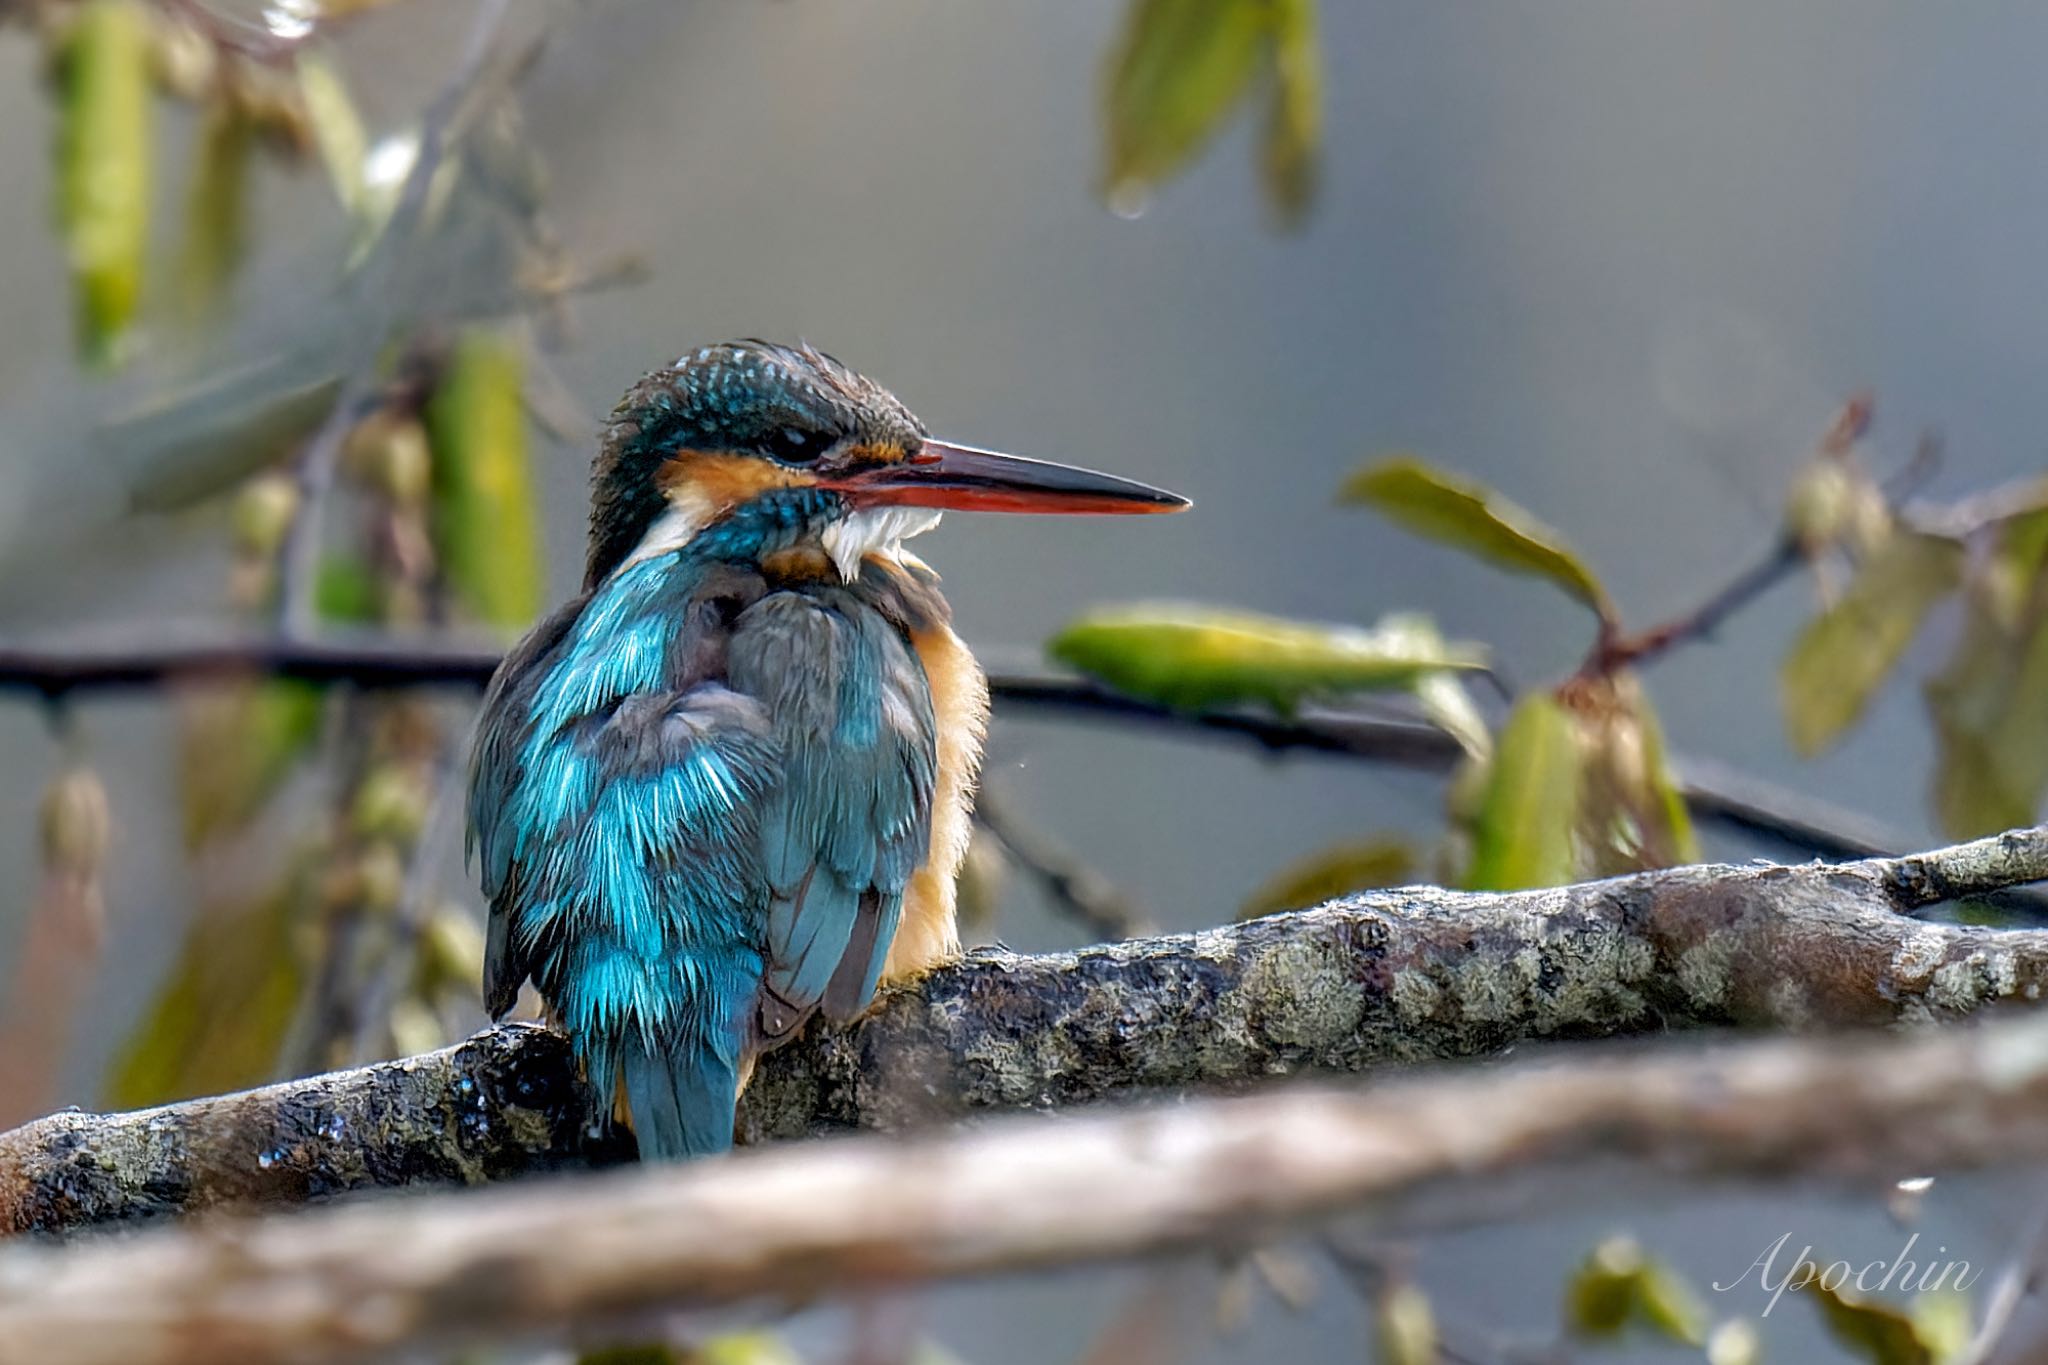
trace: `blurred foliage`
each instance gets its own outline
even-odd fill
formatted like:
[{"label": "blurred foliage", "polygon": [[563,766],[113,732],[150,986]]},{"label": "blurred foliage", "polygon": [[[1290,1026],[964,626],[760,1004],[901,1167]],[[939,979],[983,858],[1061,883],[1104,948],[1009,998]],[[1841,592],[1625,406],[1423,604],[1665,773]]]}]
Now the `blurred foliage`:
[{"label": "blurred foliage", "polygon": [[1442,672],[1484,667],[1484,653],[1469,645],[1448,646],[1431,631],[1419,631],[1405,618],[1386,631],[1317,626],[1243,613],[1167,604],[1138,605],[1094,611],[1072,622],[1047,644],[1051,656],[1124,692],[1177,709],[1198,710],[1256,701],[1288,714],[1307,701],[1363,691],[1413,688],[1423,679]]},{"label": "blurred foliage", "polygon": [[1409,842],[1397,836],[1379,836],[1341,843],[1283,868],[1247,898],[1237,918],[1246,919],[1283,911],[1308,908],[1356,890],[1395,886],[1412,882],[1421,860]]},{"label": "blurred foliage", "polygon": [[61,90],[58,145],[57,214],[74,280],[81,351],[93,364],[107,366],[117,362],[139,305],[148,240],[152,169],[152,105],[149,16],[139,0],[89,0],[58,42],[57,65]]},{"label": "blurred foliage", "polygon": [[1473,829],[1472,861],[1464,883],[1473,889],[1496,890],[1561,884],[1571,879],[1576,866],[1573,832],[1580,788],[1580,747],[1571,715],[1553,696],[1538,693],[1525,697],[1515,707],[1500,734]]},{"label": "blurred foliage", "polygon": [[309,888],[309,861],[301,854],[269,891],[250,901],[210,903],[196,916],[165,983],[115,1058],[107,1083],[107,1102],[118,1108],[138,1108],[192,1095],[233,1091],[272,1076],[283,1040],[300,1005],[305,975],[299,904]]},{"label": "blurred foliage", "polygon": [[472,328],[457,341],[424,415],[432,449],[434,537],[455,592],[482,622],[508,630],[524,629],[541,610],[544,582],[538,513],[527,445],[520,354],[490,331]]},{"label": "blurred foliage", "polygon": [[1298,224],[1313,200],[1321,129],[1321,65],[1314,0],[1133,0],[1109,67],[1104,100],[1106,139],[1105,193],[1119,212],[1139,212],[1159,184],[1186,168],[1262,82],[1268,99],[1259,169],[1268,200],[1283,223]]},{"label": "blurred foliage", "polygon": [[1635,1324],[1669,1340],[1696,1347],[1705,1347],[1708,1336],[1708,1315],[1697,1293],[1669,1265],[1647,1255],[1633,1239],[1617,1236],[1599,1244],[1569,1279],[1566,1292],[1565,1319],[1572,1333],[1587,1337],[1609,1339]]},{"label": "blurred foliage", "polygon": [[1847,1350],[1874,1365],[1942,1365],[1965,1354],[1973,1334],[1969,1297],[1959,1292],[1925,1292],[1913,1294],[1904,1308],[1849,1292],[1847,1266],[1836,1262],[1845,1272],[1832,1286],[1826,1282],[1834,1267],[1825,1269],[1808,1261],[1791,1271],[1794,1285],[1817,1303],[1830,1336]]},{"label": "blurred foliage", "polygon": [[1807,625],[1795,641],[1781,672],[1781,694],[1789,738],[1797,752],[1809,757],[1825,749],[1861,716],[1872,695],[1897,663],[1930,610],[1960,584],[1963,562],[1961,547],[1949,541],[1903,531],[1885,536],[1864,559],[1845,593]]}]

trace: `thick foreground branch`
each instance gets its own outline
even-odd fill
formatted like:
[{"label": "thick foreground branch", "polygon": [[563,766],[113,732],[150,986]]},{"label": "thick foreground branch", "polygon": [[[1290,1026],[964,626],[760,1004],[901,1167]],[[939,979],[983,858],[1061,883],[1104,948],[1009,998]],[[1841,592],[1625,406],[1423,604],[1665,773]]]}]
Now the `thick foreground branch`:
[{"label": "thick foreground branch", "polygon": [[1369,1212],[1382,1230],[1466,1219],[1512,1183],[1521,1212],[1545,1190],[1583,1201],[1589,1181],[1557,1178],[1649,1162],[1662,1177],[1864,1179],[2048,1160],[2048,1023],[2032,1017],[1984,1027],[1854,1043],[1773,1041],[1707,1051],[1669,1048],[1392,1083],[1365,1093],[1299,1091],[1079,1119],[1059,1125],[1015,1119],[979,1133],[825,1142],[680,1167],[637,1169],[491,1192],[428,1196],[255,1220],[156,1230],[132,1239],[62,1249],[19,1244],[0,1257],[0,1359],[143,1365],[334,1361],[612,1324],[662,1310],[863,1289],[1248,1242],[1299,1223]]},{"label": "thick foreground branch", "polygon": [[[2048,877],[2048,831],[2034,829],[1908,858],[1794,867],[1691,867],[1566,888],[1494,895],[1411,887],[1206,931],[1040,956],[981,951],[888,998],[851,1030],[814,1029],[764,1062],[742,1107],[742,1135],[752,1143],[847,1128],[910,1129],[993,1109],[1049,1108],[1137,1092],[1224,1090],[1283,1075],[1484,1056],[1523,1039],[1631,1034],[1689,1026],[1849,1026],[1954,1019],[2001,1000],[2037,1000],[2048,983],[2048,932],[1924,924],[1906,914],[1941,901]],[[588,1137],[587,1099],[561,1040],[537,1028],[512,1026],[426,1056],[127,1115],[58,1114],[0,1136],[0,1226],[43,1232],[229,1204],[286,1203],[364,1187],[495,1179],[535,1169],[605,1161],[617,1152]]]}]

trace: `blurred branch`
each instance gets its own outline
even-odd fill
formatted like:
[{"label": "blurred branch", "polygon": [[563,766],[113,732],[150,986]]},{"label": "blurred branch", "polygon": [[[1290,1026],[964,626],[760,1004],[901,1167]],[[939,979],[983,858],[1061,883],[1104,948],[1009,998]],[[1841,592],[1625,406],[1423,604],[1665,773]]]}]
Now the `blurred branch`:
[{"label": "blurred branch", "polygon": [[1125,939],[1150,931],[1153,927],[1128,896],[1108,878],[1016,812],[995,784],[984,782],[976,798],[974,816],[1015,864],[1044,886],[1056,910],[1105,942]]},{"label": "blurred branch", "polygon": [[318,564],[324,507],[348,432],[376,407],[382,383],[377,368],[399,317],[405,292],[395,279],[414,236],[424,220],[435,175],[472,120],[510,0],[480,0],[455,71],[423,116],[414,159],[400,188],[396,203],[369,257],[350,280],[359,298],[383,300],[361,338],[332,409],[293,461],[300,497],[279,558],[277,595],[280,630],[288,636],[308,635],[314,623],[313,587]]},{"label": "blurred branch", "polygon": [[353,1360],[616,1323],[656,1311],[792,1298],[1232,1245],[1295,1226],[1369,1213],[1380,1231],[1468,1222],[1626,1188],[1615,1169],[1647,1169],[1661,1179],[1874,1181],[1913,1171],[2005,1166],[2048,1159],[2048,1024],[2032,1016],[1981,1028],[1858,1040],[1768,1041],[1704,1050],[1669,1047],[1409,1080],[1358,1091],[1298,1091],[1081,1118],[1054,1126],[1027,1120],[918,1139],[868,1138],[475,1195],[439,1196],[149,1233],[123,1241],[14,1251],[0,1280],[0,1356],[126,1365]]},{"label": "blurred branch", "polygon": [[[481,689],[501,657],[495,649],[332,630],[313,639],[202,634],[88,645],[0,643],[0,687],[56,697],[77,691],[161,686],[171,680],[264,674],[367,688],[446,686]],[[1354,758],[1432,773],[1448,773],[1462,755],[1453,737],[1426,721],[1382,718],[1314,706],[1289,719],[1246,712],[1184,712],[1120,695],[1085,680],[1051,673],[1001,672],[990,676],[992,696],[1006,707],[1036,709],[1070,717],[1217,735],[1252,741],[1270,752],[1311,752]],[[1676,760],[1685,797],[1696,816],[1824,857],[1868,857],[1900,852],[1912,842],[1858,814],[1710,762],[1681,755]]]},{"label": "blurred branch", "polygon": [[[1907,857],[1833,866],[1680,868],[1565,888],[1493,894],[1411,887],[1214,929],[1039,956],[982,950],[884,998],[872,1014],[844,1031],[817,1027],[763,1061],[741,1107],[741,1136],[754,1143],[850,1128],[911,1129],[997,1109],[1060,1107],[1130,1094],[1227,1088],[1293,1074],[1488,1056],[1523,1039],[1652,1033],[1688,1026],[1804,1027],[1896,1024],[1962,1017],[2003,1001],[2037,999],[2048,980],[2048,932],[1930,925],[1905,916],[1938,901],[2048,877],[2048,827]],[[533,1026],[507,1026],[427,1056],[131,1115],[56,1114],[0,1137],[0,1227],[45,1231],[236,1204],[289,1202],[361,1187],[485,1179],[591,1159],[584,1092],[560,1038]],[[685,1223],[694,1245],[718,1245]]]}]

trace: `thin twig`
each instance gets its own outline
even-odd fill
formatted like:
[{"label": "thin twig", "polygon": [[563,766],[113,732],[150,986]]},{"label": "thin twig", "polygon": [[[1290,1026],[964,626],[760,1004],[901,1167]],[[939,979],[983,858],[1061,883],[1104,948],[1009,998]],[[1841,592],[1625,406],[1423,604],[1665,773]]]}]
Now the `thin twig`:
[{"label": "thin twig", "polygon": [[997,840],[1013,862],[1044,886],[1056,910],[1077,922],[1097,939],[1111,942],[1153,931],[1151,921],[1117,885],[1016,812],[997,784],[984,783],[978,794],[974,814],[981,826]]},{"label": "thin twig", "polygon": [[[210,676],[241,677],[254,673],[371,689],[439,686],[478,690],[487,682],[501,655],[494,648],[388,634],[328,630],[313,640],[194,631],[155,639],[102,636],[103,643],[0,643],[0,687],[57,698],[75,692],[145,688]],[[1183,712],[1115,693],[1085,680],[1051,673],[1005,672],[990,675],[991,695],[1006,708],[1031,709],[1075,719],[1248,741],[1271,753],[1319,753],[1438,774],[1452,770],[1462,753],[1453,737],[1427,722],[1372,717],[1312,706],[1291,719],[1246,712]],[[1864,817],[1703,758],[1677,757],[1682,792],[1697,817],[1822,857],[1847,858],[1897,853],[1913,841]]]}]

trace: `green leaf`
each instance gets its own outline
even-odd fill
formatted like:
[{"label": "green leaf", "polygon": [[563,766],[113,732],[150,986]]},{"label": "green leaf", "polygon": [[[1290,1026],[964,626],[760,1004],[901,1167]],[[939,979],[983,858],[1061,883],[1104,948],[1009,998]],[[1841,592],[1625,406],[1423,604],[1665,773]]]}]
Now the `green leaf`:
[{"label": "green leaf", "polygon": [[[1484,761],[1492,752],[1492,733],[1458,673],[1442,669],[1424,674],[1416,680],[1413,689],[1424,716],[1455,739],[1468,756]],[[1390,646],[1417,653],[1445,651],[1446,646],[1440,631],[1429,617],[1418,613],[1393,613],[1381,619],[1374,629]]]},{"label": "green leaf", "polygon": [[1313,199],[1318,182],[1318,155],[1321,133],[1322,71],[1317,29],[1316,0],[1272,0],[1274,74],[1269,95],[1260,165],[1268,199],[1284,225],[1297,226]]},{"label": "green leaf", "polygon": [[1808,624],[1794,642],[1780,673],[1781,701],[1790,741],[1802,756],[1813,756],[1831,745],[1860,717],[1874,693],[1901,656],[1931,608],[1958,586],[1963,566],[1963,549],[1952,541],[1902,531],[1885,539],[1864,561],[1842,597]]},{"label": "green leaf", "polygon": [[1703,1304],[1683,1279],[1662,1262],[1647,1256],[1632,1239],[1617,1236],[1599,1244],[1575,1272],[1567,1286],[1565,1313],[1568,1326],[1579,1335],[1599,1338],[1616,1336],[1631,1323],[1639,1323],[1672,1340],[1696,1347],[1706,1345],[1708,1320]]},{"label": "green leaf", "polygon": [[270,1078],[298,1004],[302,972],[294,938],[294,907],[302,888],[296,872],[270,894],[255,903],[205,905],[194,920],[169,977],[117,1055],[108,1083],[108,1100],[116,1108],[129,1109],[244,1088]]},{"label": "green leaf", "polygon": [[1962,1352],[1972,1338],[1967,1297],[1952,1292],[1917,1296],[1910,1310],[1847,1292],[1848,1285],[1827,1286],[1826,1272],[1809,1260],[1794,1269],[1794,1286],[1814,1299],[1832,1338],[1843,1347],[1876,1365],[1938,1365]]},{"label": "green leaf", "polygon": [[296,59],[297,77],[313,139],[338,201],[350,214],[361,215],[365,210],[365,172],[368,155],[368,140],[355,104],[339,71],[317,52],[302,49]]},{"label": "green leaf", "polygon": [[2048,694],[2048,514],[2036,513],[2006,523],[1994,553],[1975,565],[1966,595],[1967,622],[1948,665],[1924,686],[1924,698],[1934,724],[1938,746],[1932,797],[1942,828],[1954,838],[1969,838],[2033,823],[2048,783],[2048,709],[2040,700]]},{"label": "green leaf", "polygon": [[322,559],[317,568],[313,589],[313,599],[317,615],[324,620],[340,624],[365,625],[377,622],[383,614],[383,591],[375,571],[361,559],[352,555],[332,555]]},{"label": "green leaf", "polygon": [[1477,647],[1430,642],[1404,626],[1387,632],[1314,625],[1195,606],[1142,604],[1087,613],[1063,629],[1047,646],[1052,657],[1125,693],[1178,709],[1195,710],[1258,701],[1286,712],[1308,699],[1361,691],[1411,688],[1423,677],[1447,669],[1469,669],[1484,666]]},{"label": "green leaf", "polygon": [[253,133],[249,120],[228,100],[215,100],[208,109],[194,145],[194,162],[187,194],[183,241],[179,253],[178,303],[187,322],[198,322],[216,314],[243,256],[246,233],[246,180]]},{"label": "green leaf", "polygon": [[528,448],[525,410],[521,397],[522,363],[518,349],[487,330],[473,329],[459,339],[425,413],[433,458],[433,525],[436,548],[447,579],[463,603],[483,622],[510,630],[524,628],[540,610],[544,585],[539,520]]},{"label": "green leaf", "polygon": [[1137,202],[1154,186],[1183,168],[1213,137],[1248,90],[1271,43],[1265,0],[1133,0],[1111,67],[1104,108],[1107,143],[1107,191],[1113,203]]},{"label": "green leaf", "polygon": [[176,761],[185,846],[190,850],[247,827],[310,749],[318,733],[323,696],[312,684],[287,680],[239,679],[206,685],[183,700]]},{"label": "green leaf", "polygon": [[1381,836],[1340,843],[1288,866],[1250,895],[1238,913],[1239,920],[1318,905],[1349,892],[1411,883],[1419,860],[1409,842],[1396,836]]},{"label": "green leaf", "polygon": [[1553,695],[1531,694],[1518,703],[1499,737],[1475,826],[1472,864],[1466,878],[1469,889],[1502,890],[1559,885],[1572,881],[1576,868],[1573,833],[1580,792],[1581,749],[1573,718]]},{"label": "green leaf", "polygon": [[1561,534],[1484,485],[1444,471],[1412,456],[1395,456],[1376,462],[1351,477],[1340,489],[1340,500],[1368,504],[1407,530],[1467,551],[1511,572],[1547,578],[1606,618],[1613,613],[1604,588]]},{"label": "green leaf", "polygon": [[61,57],[62,89],[57,156],[57,216],[73,274],[81,350],[90,363],[105,366],[118,362],[139,302],[149,228],[153,144],[149,19],[136,0],[90,0],[81,12]]},{"label": "green leaf", "polygon": [[1410,1280],[1402,1279],[1391,1283],[1376,1297],[1373,1307],[1375,1333],[1378,1349],[1377,1359],[1385,1365],[1435,1365],[1440,1359],[1438,1330],[1432,1307],[1425,1293]]},{"label": "green leaf", "polygon": [[1924,696],[1939,743],[1933,783],[1933,801],[1943,830],[1954,838],[1971,838],[2033,823],[2048,781],[2048,666],[2048,613],[2041,613],[2017,634],[2006,632],[1983,606],[1973,602],[1966,629],[1948,666],[1925,685]]}]

